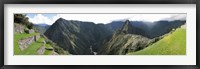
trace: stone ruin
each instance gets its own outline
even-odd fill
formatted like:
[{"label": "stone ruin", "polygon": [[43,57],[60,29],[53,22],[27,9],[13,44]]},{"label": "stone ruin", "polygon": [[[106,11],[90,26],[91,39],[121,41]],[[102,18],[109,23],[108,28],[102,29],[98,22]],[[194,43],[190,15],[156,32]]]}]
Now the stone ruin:
[{"label": "stone ruin", "polygon": [[[27,46],[34,42],[38,40],[40,38],[40,34],[38,34],[27,38],[22,39],[18,41],[20,49],[23,50],[27,48],[29,47]],[[54,47],[50,48],[46,48],[45,44],[46,46],[46,42],[44,39],[43,44],[37,51],[37,54],[40,55],[44,54],[45,50],[52,50],[53,52],[52,53],[51,55],[59,55],[59,54],[53,51],[55,49],[52,48]]]},{"label": "stone ruin", "polygon": [[14,31],[18,33],[24,33],[24,31],[28,34],[34,33],[35,32],[34,29],[24,29],[27,28],[23,25],[19,25],[21,24],[14,23]]},{"label": "stone ruin", "polygon": [[20,49],[23,50],[27,48],[29,44],[30,44],[35,41],[34,38],[35,37],[27,37],[29,38],[22,39],[18,41]]},{"label": "stone ruin", "polygon": [[36,42],[40,37],[40,34],[36,34],[34,37]]},{"label": "stone ruin", "polygon": [[23,50],[27,48],[29,44],[31,44],[33,42],[37,41],[40,37],[40,35],[38,33],[37,35],[26,38],[22,39],[18,41],[20,49]]},{"label": "stone ruin", "polygon": [[14,23],[14,28],[15,32],[19,33],[23,33],[24,31],[24,26],[16,23]]},{"label": "stone ruin", "polygon": [[29,29],[27,33],[30,34],[35,32],[33,29]]}]

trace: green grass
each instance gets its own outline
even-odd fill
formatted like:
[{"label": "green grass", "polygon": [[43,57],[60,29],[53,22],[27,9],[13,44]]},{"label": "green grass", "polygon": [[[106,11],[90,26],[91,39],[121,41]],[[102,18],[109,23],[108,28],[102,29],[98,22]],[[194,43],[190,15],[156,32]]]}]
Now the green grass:
[{"label": "green grass", "polygon": [[27,33],[18,34],[20,33],[15,33],[14,36],[14,54],[17,55],[36,55],[37,54],[37,50],[43,45],[43,42],[44,38],[39,38],[38,41],[34,42],[29,45],[28,46],[27,48],[22,51],[20,50],[18,42],[21,38],[22,39],[27,38],[33,36],[37,34],[39,34],[39,33],[25,34]]},{"label": "green grass", "polygon": [[28,48],[22,51],[21,54],[24,55],[37,55],[37,52],[39,48],[43,45],[43,40],[45,39],[41,38],[36,42],[34,42],[28,46]]},{"label": "green grass", "polygon": [[50,55],[54,52],[52,50],[45,50],[44,55]]},{"label": "green grass", "polygon": [[53,47],[49,44],[44,45],[47,47],[45,48],[49,48],[52,49]]},{"label": "green grass", "polygon": [[[52,54],[53,51],[51,50],[45,50],[44,55],[48,55]],[[48,44],[44,45],[47,47],[45,48],[51,48],[53,47]]]},{"label": "green grass", "polygon": [[33,36],[39,33],[25,34],[27,33],[18,34],[20,33],[14,33],[14,54],[16,54],[16,55],[21,53],[21,51],[19,47],[18,41],[21,39],[27,38],[31,36]]},{"label": "green grass", "polygon": [[[34,42],[29,45],[28,46],[27,48],[22,51],[20,50],[18,42],[21,38],[22,39],[27,38],[33,36],[37,34],[39,34],[39,33],[25,34],[27,33],[18,34],[20,33],[15,33],[14,36],[14,54],[17,55],[37,55],[37,52],[39,48],[43,45],[44,38],[40,38],[35,42]],[[45,50],[44,55],[48,55],[52,54],[53,51],[51,50]],[[52,48],[52,46],[48,44],[44,45],[47,47],[45,48]]]},{"label": "green grass", "polygon": [[186,53],[186,30],[182,28],[178,28],[176,31],[171,34],[170,34],[157,42],[142,50],[135,52],[127,53],[130,55],[185,55]]}]

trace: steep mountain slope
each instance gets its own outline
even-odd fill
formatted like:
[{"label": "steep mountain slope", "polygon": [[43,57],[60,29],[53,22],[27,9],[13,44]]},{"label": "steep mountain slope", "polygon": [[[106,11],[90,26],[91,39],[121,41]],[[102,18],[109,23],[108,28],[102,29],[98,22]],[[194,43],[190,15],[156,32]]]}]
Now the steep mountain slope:
[{"label": "steep mountain slope", "polygon": [[[165,34],[171,31],[171,30],[176,28],[184,24],[185,24],[186,21],[182,21],[178,20],[172,21],[161,20],[161,21],[152,22],[151,24],[151,22],[135,21],[130,21],[131,25],[136,28],[137,31],[138,29],[137,33],[143,36],[150,38],[154,38]],[[108,27],[112,30],[115,31],[122,27],[124,25],[124,21],[114,21],[106,25]]]},{"label": "steep mountain slope", "polygon": [[130,52],[127,54],[134,55],[132,54],[137,55],[177,55],[177,54],[181,55],[185,55],[186,53],[186,32],[185,25],[181,26],[183,27],[177,29],[173,32],[172,33],[167,35],[162,39],[152,45],[151,45],[144,49],[137,52]]},{"label": "steep mountain slope", "polygon": [[137,51],[137,50],[145,48],[151,41],[150,39],[140,35],[137,34],[139,34],[138,31],[140,30],[134,27],[129,23],[131,22],[127,20],[123,26],[121,27],[123,28],[121,28],[115,32],[114,33],[111,39],[106,41],[104,41],[102,49],[99,53],[99,54],[103,54],[118,55],[123,55],[127,53],[129,51]]},{"label": "steep mountain slope", "polygon": [[155,24],[152,28],[151,27],[149,32],[148,30],[149,37],[152,38],[160,36],[170,32],[172,29],[175,29],[181,26],[182,25],[183,25],[187,22],[185,21],[176,20],[174,21],[159,21],[155,22]]},{"label": "steep mountain slope", "polygon": [[90,49],[90,48],[92,44],[95,48],[94,44],[99,41],[104,39],[107,36],[111,34],[109,30],[102,24],[97,24],[97,25],[91,22],[87,22],[75,21],[70,20],[70,21],[60,18],[44,33],[48,38],[55,42],[60,46],[66,50],[67,50],[72,54],[83,54],[81,55],[88,54],[93,54]]}]

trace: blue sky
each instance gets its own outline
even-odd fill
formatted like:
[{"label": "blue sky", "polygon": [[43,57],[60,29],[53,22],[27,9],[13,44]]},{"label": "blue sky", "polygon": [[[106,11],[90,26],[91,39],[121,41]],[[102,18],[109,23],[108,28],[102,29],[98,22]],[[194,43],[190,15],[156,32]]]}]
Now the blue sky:
[{"label": "blue sky", "polygon": [[186,20],[186,14],[44,14],[30,13],[32,14],[27,14],[27,17],[29,17],[29,21],[35,24],[40,24],[44,23],[50,25],[52,25],[57,19],[62,18],[66,19],[67,20],[73,20],[86,21],[93,22],[97,24],[98,23],[104,23],[104,24],[112,22],[110,21],[119,20],[123,20],[128,19],[132,21],[145,21],[152,22],[162,20],[170,20],[168,21],[177,20]]}]

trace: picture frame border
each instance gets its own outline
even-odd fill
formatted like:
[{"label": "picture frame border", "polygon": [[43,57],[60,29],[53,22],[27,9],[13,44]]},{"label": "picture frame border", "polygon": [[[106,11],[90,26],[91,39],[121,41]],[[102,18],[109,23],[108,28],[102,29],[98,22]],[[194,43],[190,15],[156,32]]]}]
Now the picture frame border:
[{"label": "picture frame border", "polygon": [[[0,27],[0,45],[1,43],[0,50],[0,67],[3,69],[34,69],[38,68],[49,69],[63,69],[67,68],[72,69],[108,69],[130,69],[134,68],[141,69],[177,69],[195,69],[200,68],[200,49],[199,44],[198,42],[200,38],[198,35],[199,33],[200,35],[200,30],[197,29],[199,29],[198,26],[200,26],[198,18],[200,16],[198,12],[200,12],[200,5],[199,7],[200,1],[194,0],[1,0],[0,3],[0,11],[1,9],[0,18],[0,22],[1,20]],[[196,15],[197,20],[196,21],[197,37],[196,42],[197,40],[196,49],[196,65],[127,65],[129,66],[125,65],[99,65],[101,66],[97,65],[77,65],[79,66],[71,65],[63,65],[59,66],[55,65],[54,66],[40,65],[29,66],[25,65],[19,65],[21,66],[15,65],[4,65],[4,29],[4,4],[196,4],[196,9],[197,17]]]}]

